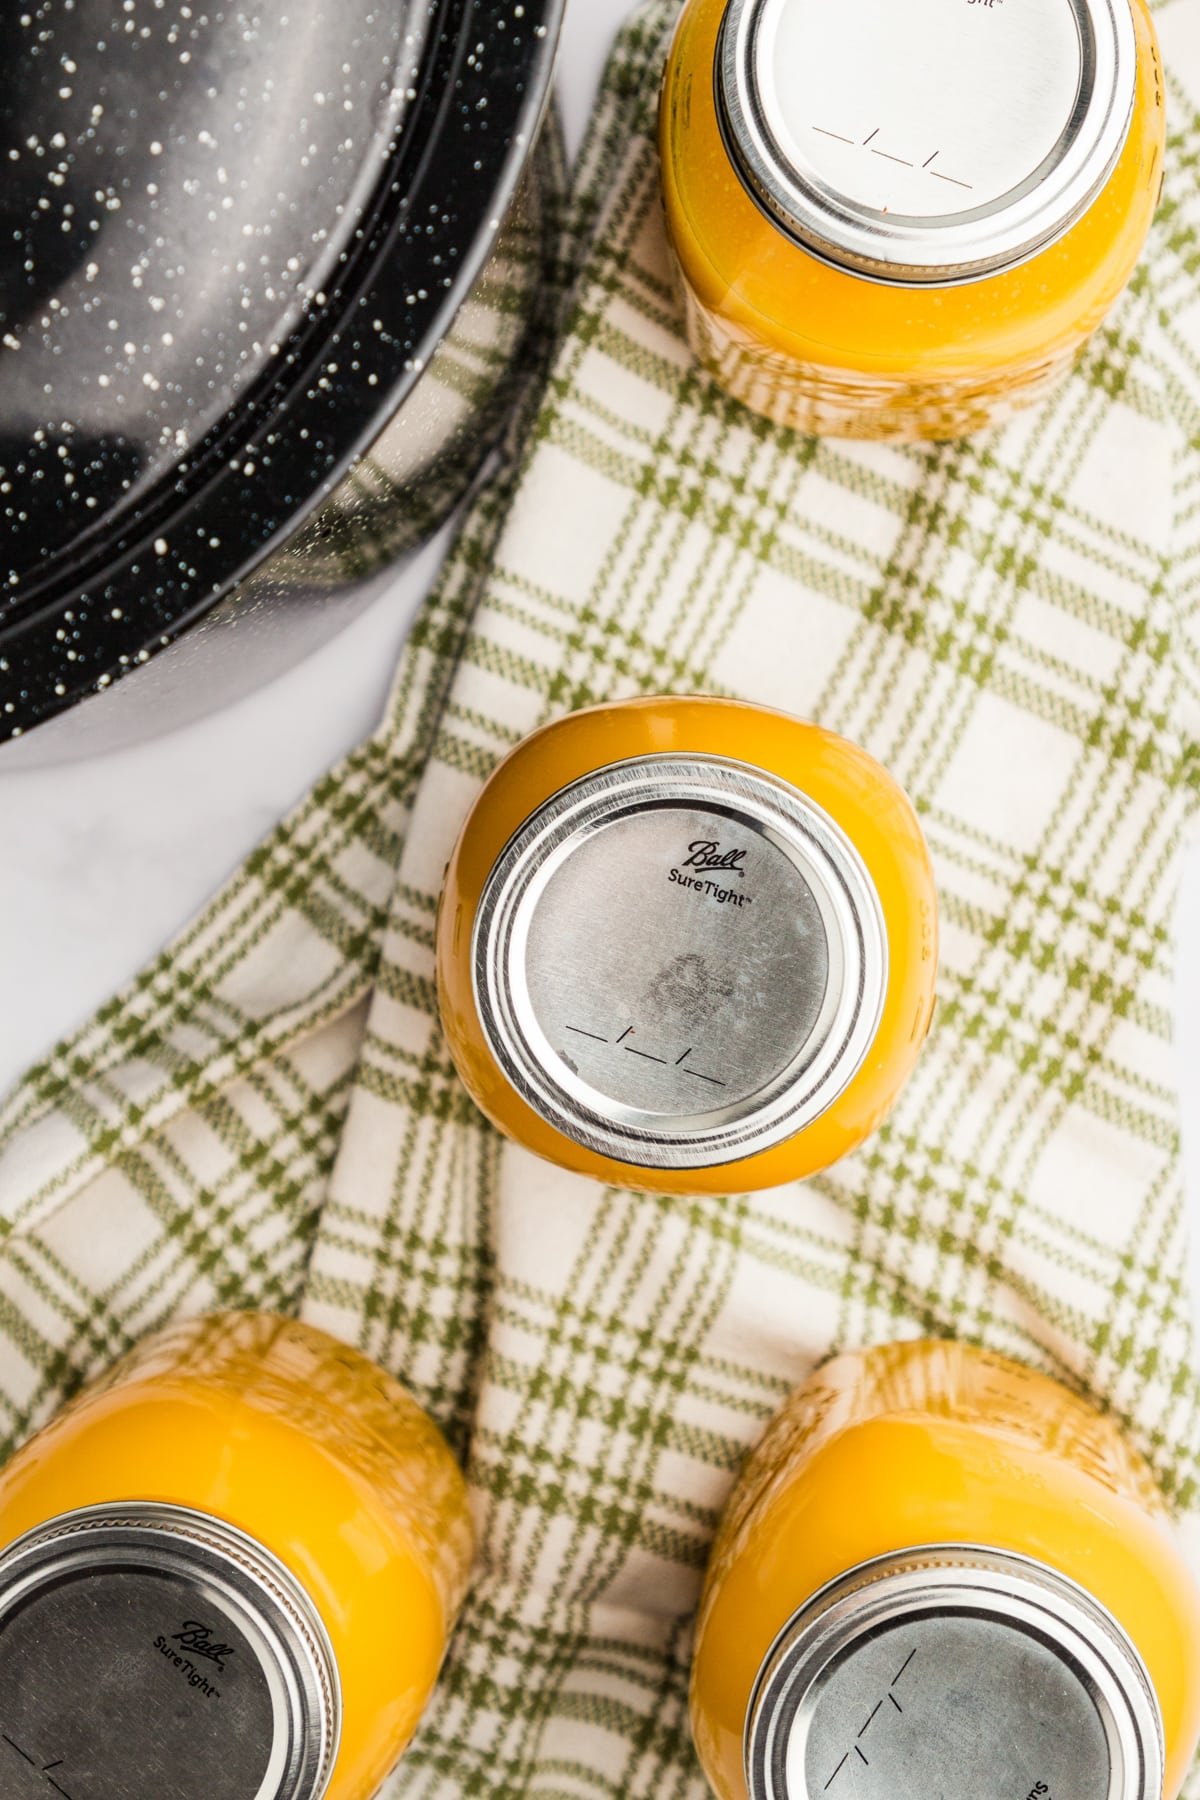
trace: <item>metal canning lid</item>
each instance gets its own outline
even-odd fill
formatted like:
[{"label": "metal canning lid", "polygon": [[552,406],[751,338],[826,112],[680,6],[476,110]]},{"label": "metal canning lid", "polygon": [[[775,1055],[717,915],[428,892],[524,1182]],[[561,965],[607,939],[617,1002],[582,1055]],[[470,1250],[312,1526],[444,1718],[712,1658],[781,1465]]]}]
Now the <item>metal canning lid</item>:
[{"label": "metal canning lid", "polygon": [[746,186],[764,209],[807,250],[832,264],[887,282],[949,285],[1012,269],[1060,238],[1086,212],[1112,173],[1129,132],[1135,99],[1137,46],[1129,0],[778,0],[732,0],[724,21],[716,68],[718,110],[728,150]]},{"label": "metal canning lid", "polygon": [[1137,1650],[1114,1618],[1087,1591],[1031,1558],[951,1544],[916,1550],[867,1563],[824,1588],[785,1626],[762,1665],[746,1721],[745,1758],[750,1800],[928,1800],[934,1794],[1010,1795],[1022,1800],[1160,1800],[1164,1775],[1163,1729],[1158,1701]]},{"label": "metal canning lid", "polygon": [[887,939],[879,897],[857,850],[832,819],[794,787],[757,768],[718,757],[641,757],[607,766],[558,792],[517,830],[490,873],[476,919],[471,952],[475,1000],[493,1056],[524,1100],[561,1133],[590,1151],[639,1167],[679,1171],[720,1166],[782,1143],[811,1123],[848,1086],[876,1035],[887,984]]},{"label": "metal canning lid", "polygon": [[153,1795],[155,1800],[319,1800],[326,1790],[338,1747],[341,1711],[339,1678],[331,1645],[310,1599],[283,1565],[252,1538],[206,1515],[173,1506],[138,1504],[90,1508],[62,1515],[18,1540],[0,1556],[0,1788],[7,1800],[123,1800],[132,1795]]}]

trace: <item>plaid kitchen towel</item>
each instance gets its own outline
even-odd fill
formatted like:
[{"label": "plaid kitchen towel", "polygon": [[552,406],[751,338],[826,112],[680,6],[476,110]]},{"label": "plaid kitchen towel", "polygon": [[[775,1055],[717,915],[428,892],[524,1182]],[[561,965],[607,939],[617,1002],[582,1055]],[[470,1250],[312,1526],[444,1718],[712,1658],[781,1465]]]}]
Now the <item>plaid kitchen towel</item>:
[{"label": "plaid kitchen towel", "polygon": [[[1200,779],[1200,116],[1182,78],[1200,79],[1200,0],[1166,0],[1157,10],[1172,76],[1170,172],[1150,255],[1127,297],[1059,396],[1004,430],[952,445],[904,449],[807,440],[770,428],[721,396],[689,360],[663,249],[652,129],[674,0],[650,0],[618,42],[563,232],[563,267],[578,269],[547,383],[512,468],[482,496],[404,655],[385,722],[259,849],[202,917],[137,982],[31,1073],[0,1114],[0,1402],[10,1443],[43,1420],[80,1381],[169,1315],[221,1305],[297,1308],[405,1377],[445,1424],[467,1460],[483,1537],[478,1581],[426,1726],[387,1794],[698,1799],[704,1791],[685,1727],[689,1628],[710,1536],[743,1454],[789,1387],[832,1348],[920,1333],[961,1334],[1046,1368],[1116,1411],[1182,1516],[1197,1508],[1200,1442],[1171,1048],[1171,926],[1177,852]],[[664,690],[736,694],[813,717],[869,746],[920,807],[941,886],[944,932],[940,1018],[894,1119],[862,1152],[807,1187],[689,1202],[590,1186],[501,1143],[458,1086],[434,1017],[433,923],[441,871],[470,800],[499,757],[549,717],[609,697]]]}]

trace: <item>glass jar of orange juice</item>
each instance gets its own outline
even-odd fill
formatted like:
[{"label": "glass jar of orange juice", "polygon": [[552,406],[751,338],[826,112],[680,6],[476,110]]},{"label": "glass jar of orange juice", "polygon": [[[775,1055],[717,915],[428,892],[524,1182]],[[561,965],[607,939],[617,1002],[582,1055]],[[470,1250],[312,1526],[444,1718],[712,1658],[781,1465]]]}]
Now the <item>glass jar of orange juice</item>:
[{"label": "glass jar of orange juice", "polygon": [[666,697],[601,706],[566,717],[528,738],[496,770],[470,813],[448,868],[437,933],[438,992],[450,1051],[475,1102],[517,1143],[563,1166],[613,1184],[677,1193],[747,1191],[811,1175],[858,1145],[884,1120],[912,1069],[932,1018],[936,974],[937,906],[928,853],[912,806],[880,764],[843,738],[776,712],[728,700]]},{"label": "glass jar of orange juice", "polygon": [[924,1800],[941,1795],[990,1800],[1175,1800],[1200,1735],[1200,1596],[1175,1540],[1153,1475],[1109,1420],[1053,1381],[999,1357],[956,1344],[916,1343],[843,1356],[828,1364],[794,1395],[746,1466],[714,1546],[698,1626],[691,1704],[694,1740],[718,1800]]},{"label": "glass jar of orange juice", "polygon": [[312,1329],[279,1318],[238,1314],[179,1324],[144,1344],[22,1449],[0,1474],[0,1739],[0,1793],[13,1800],[369,1800],[407,1744],[430,1695],[467,1582],[474,1542],[463,1479],[438,1429],[399,1385],[361,1355]]},{"label": "glass jar of orange juice", "polygon": [[880,438],[949,438],[998,421],[1057,384],[1123,291],[1142,252],[1161,188],[1165,129],[1163,81],[1155,32],[1142,0],[687,0],[666,71],[660,130],[666,217],[686,300],[689,336],[704,365],[735,397],[778,423],[813,432]]}]

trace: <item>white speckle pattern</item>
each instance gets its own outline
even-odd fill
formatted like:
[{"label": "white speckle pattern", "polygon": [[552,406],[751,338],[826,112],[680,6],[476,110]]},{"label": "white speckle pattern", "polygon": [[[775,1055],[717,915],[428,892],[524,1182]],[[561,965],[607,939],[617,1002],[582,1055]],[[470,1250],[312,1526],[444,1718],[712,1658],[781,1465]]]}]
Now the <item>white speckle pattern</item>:
[{"label": "white speckle pattern", "polygon": [[0,535],[20,571],[53,554],[72,533],[127,506],[170,470],[178,454],[182,419],[187,443],[198,441],[260,376],[264,346],[283,342],[319,300],[346,246],[347,230],[402,119],[427,40],[430,0],[284,0],[280,10],[252,3],[167,4],[160,0],[41,0],[21,13],[5,46],[4,97],[0,97],[0,318],[5,354],[0,362],[0,471],[12,484],[0,513]]},{"label": "white speckle pattern", "polygon": [[[40,0],[7,29],[0,124],[0,547],[0,647],[20,646],[16,675],[0,676],[1,735],[49,716],[147,659],[230,592],[317,500],[335,508],[329,541],[341,542],[337,496],[359,478],[352,465],[366,444],[387,442],[387,480],[367,480],[386,544],[432,529],[486,449],[496,386],[516,350],[538,272],[529,217],[514,213],[523,254],[497,266],[521,270],[509,291],[483,265],[495,248],[491,223],[508,216],[553,62],[507,0],[277,0]],[[504,329],[487,368],[461,370],[439,350],[477,283]],[[412,389],[400,449],[388,422]],[[534,17],[558,19],[564,0],[538,0]]]}]

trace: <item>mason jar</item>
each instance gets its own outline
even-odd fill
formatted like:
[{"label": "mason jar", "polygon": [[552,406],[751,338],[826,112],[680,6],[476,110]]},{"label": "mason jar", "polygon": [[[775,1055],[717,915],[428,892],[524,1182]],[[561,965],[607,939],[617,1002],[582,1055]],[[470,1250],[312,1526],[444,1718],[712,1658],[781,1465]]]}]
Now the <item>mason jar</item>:
[{"label": "mason jar", "polygon": [[779,424],[814,433],[895,439],[950,438],[999,422],[1057,385],[1127,286],[1142,252],[1161,189],[1165,128],[1163,76],[1154,28],[1143,0],[836,0],[687,0],[671,51],[662,97],[660,133],[666,220],[685,298],[689,338],[704,367],[736,398]]},{"label": "mason jar", "polygon": [[676,1193],[738,1192],[777,1185],[827,1168],[881,1125],[913,1068],[933,1015],[937,959],[937,906],[929,855],[913,808],[893,778],[866,752],[833,733],[767,708],[712,698],[659,697],[601,706],[564,718],[529,737],[496,770],[473,806],[448,866],[437,931],[437,984],[448,1046],[472,1098],[507,1136],[550,1161],[608,1183]]},{"label": "mason jar", "polygon": [[925,1342],[844,1355],[826,1365],[792,1397],[746,1465],[715,1541],[700,1613],[692,1677],[691,1716],[695,1745],[718,1800],[927,1800],[933,1795],[1012,1796],[1014,1800],[1176,1800],[1200,1733],[1200,1599],[1150,1470],[1108,1418],[1055,1381],[1000,1357],[961,1344]]},{"label": "mason jar", "polygon": [[144,1343],[23,1448],[0,1474],[0,1788],[7,1800],[267,1800],[369,1800],[409,1742],[431,1692],[467,1583],[474,1545],[464,1481],[439,1431],[403,1388],[362,1355],[309,1327],[266,1315],[225,1314],[174,1326]]}]

